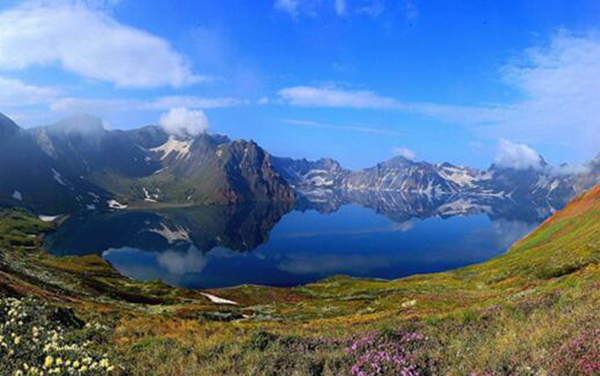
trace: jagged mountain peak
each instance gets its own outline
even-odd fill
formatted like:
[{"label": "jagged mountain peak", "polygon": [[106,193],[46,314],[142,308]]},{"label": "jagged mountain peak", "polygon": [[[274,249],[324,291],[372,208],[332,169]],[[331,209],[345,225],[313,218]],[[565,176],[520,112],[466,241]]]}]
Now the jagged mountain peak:
[{"label": "jagged mountain peak", "polygon": [[414,161],[403,156],[397,156],[390,159],[385,162],[379,164],[377,165],[381,167],[392,168],[396,168],[414,165],[418,163]]},{"label": "jagged mountain peak", "polygon": [[331,158],[320,158],[316,163],[322,166],[336,168],[341,168],[341,164],[337,161]]}]

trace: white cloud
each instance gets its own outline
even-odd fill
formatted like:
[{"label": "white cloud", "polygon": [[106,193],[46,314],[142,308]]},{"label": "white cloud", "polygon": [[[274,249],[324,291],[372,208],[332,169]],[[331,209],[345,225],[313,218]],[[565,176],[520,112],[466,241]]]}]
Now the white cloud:
[{"label": "white cloud", "polygon": [[83,0],[83,2],[92,8],[97,9],[111,9],[117,6],[121,3],[122,3],[122,0]]},{"label": "white cloud", "polygon": [[192,96],[166,96],[151,100],[146,101],[123,99],[102,99],[80,98],[67,97],[58,99],[54,101],[50,104],[50,110],[58,112],[80,113],[85,112],[107,112],[125,111],[148,110],[167,110],[178,107],[184,107],[202,109],[207,109],[237,106],[246,103],[246,101],[228,97],[219,97],[215,98]]},{"label": "white cloud", "polygon": [[181,136],[184,135],[196,136],[206,131],[209,125],[207,116],[200,110],[190,110],[184,107],[170,109],[170,111],[161,115],[159,122],[159,124],[167,133]]},{"label": "white cloud", "polygon": [[340,89],[332,87],[323,87],[297,86],[295,87],[285,88],[279,91],[279,96],[286,102],[292,105],[307,107],[330,107],[366,109],[386,109],[403,107],[401,103],[394,99],[382,96],[370,91],[353,91]]},{"label": "white cloud", "polygon": [[168,42],[144,31],[121,24],[107,13],[84,2],[83,1],[29,1],[22,5],[11,8],[0,13],[0,69],[9,70],[19,70],[34,66],[46,66],[59,67],[65,70],[87,78],[110,82],[120,87],[134,87],[138,88],[166,86],[178,87],[199,82],[206,78],[193,74],[186,58],[175,51]]},{"label": "white cloud", "polygon": [[311,121],[307,120],[285,119],[281,119],[284,123],[297,126],[330,129],[334,129],[352,131],[364,133],[381,134],[392,136],[404,136],[402,133],[390,130],[377,128],[369,127],[358,125],[347,125],[333,124]]},{"label": "white cloud", "polygon": [[275,9],[282,11],[287,13],[293,17],[297,17],[299,4],[298,0],[276,0],[274,4]]},{"label": "white cloud", "polygon": [[525,144],[521,143],[514,143],[503,138],[498,145],[498,152],[495,160],[495,164],[500,167],[508,168],[512,168],[520,170],[529,169],[538,169],[542,168],[542,159],[537,152]]},{"label": "white cloud", "polygon": [[338,16],[342,16],[346,14],[347,9],[346,8],[346,1],[344,0],[334,0],[334,6],[336,13]]},{"label": "white cloud", "polygon": [[228,97],[219,97],[215,98],[192,96],[166,96],[150,102],[142,106],[148,109],[154,109],[159,110],[176,107],[183,107],[207,109],[216,108],[231,107],[241,105],[247,103],[247,101]]},{"label": "white cloud", "polygon": [[54,88],[37,86],[26,84],[18,80],[0,76],[0,106],[16,106],[33,105],[48,102],[54,99],[59,94],[59,90]]},{"label": "white cloud", "polygon": [[357,13],[359,14],[363,14],[372,18],[376,18],[383,14],[385,10],[385,6],[382,1],[377,0],[373,0],[372,2],[364,6],[357,9]]},{"label": "white cloud", "polygon": [[409,160],[413,160],[416,158],[416,154],[413,150],[403,147],[397,147],[393,149],[393,154],[399,156],[403,157]]},{"label": "white cloud", "polygon": [[600,76],[600,33],[595,32],[582,35],[576,35],[563,31],[554,36],[548,45],[529,49],[526,53],[503,68],[500,73],[506,84],[522,95],[518,100],[504,103],[466,106],[421,102],[405,102],[370,91],[356,91],[333,87],[296,86],[279,90],[279,96],[285,102],[294,106],[366,109],[385,109],[413,113],[435,119],[441,122],[462,125],[487,138],[517,138],[530,143],[545,143],[570,148],[581,156],[597,153],[600,139],[600,80],[594,79]]},{"label": "white cloud", "polygon": [[66,97],[67,98],[61,98],[54,101],[49,106],[51,111],[59,112],[80,113],[92,113],[100,111],[110,111],[112,112],[128,110],[133,107],[137,107],[138,103],[130,100],[108,99],[90,99]]},{"label": "white cloud", "polygon": [[552,174],[556,176],[567,176],[583,174],[588,174],[593,170],[593,166],[589,163],[583,163],[585,164],[569,165],[566,164],[558,166],[553,166],[551,169]]},{"label": "white cloud", "polygon": [[[323,0],[274,0],[274,8],[279,11],[286,13],[296,20],[300,15],[312,17],[316,17],[322,9]],[[343,16],[347,14],[347,7],[346,0],[328,0],[332,1],[335,12],[338,16]]]},{"label": "white cloud", "polygon": [[416,113],[448,122],[456,122],[466,124],[477,124],[494,122],[504,118],[501,108],[492,106],[484,107],[468,107],[422,102],[405,102],[367,90],[350,90],[333,86],[320,87],[310,86],[297,86],[281,89],[278,93],[281,100],[291,105],[303,107],[318,107],[389,110],[395,110]]},{"label": "white cloud", "polygon": [[504,68],[503,73],[506,82],[522,93],[523,100],[507,105],[502,112],[503,118],[496,123],[498,135],[506,137],[517,135],[529,141],[548,141],[572,146],[577,145],[579,149],[589,149],[596,152],[600,141],[600,81],[595,78],[600,76],[600,34],[594,33],[579,36],[563,31],[553,37],[549,45],[529,49],[522,58]]}]

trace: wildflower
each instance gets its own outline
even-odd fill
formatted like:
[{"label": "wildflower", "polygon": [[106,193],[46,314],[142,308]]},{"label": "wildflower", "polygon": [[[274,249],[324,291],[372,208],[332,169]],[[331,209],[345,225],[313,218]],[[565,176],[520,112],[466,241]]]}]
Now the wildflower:
[{"label": "wildflower", "polygon": [[44,368],[50,368],[54,362],[54,358],[53,360],[52,356],[49,355],[45,358],[44,363]]},{"label": "wildflower", "polygon": [[20,338],[22,337],[18,336],[14,338],[14,344],[17,345],[20,343]]}]

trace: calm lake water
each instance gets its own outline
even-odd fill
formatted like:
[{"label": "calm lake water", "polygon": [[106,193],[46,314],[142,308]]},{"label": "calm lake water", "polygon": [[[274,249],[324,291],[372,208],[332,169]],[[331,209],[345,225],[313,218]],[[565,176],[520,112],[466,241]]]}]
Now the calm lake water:
[{"label": "calm lake water", "polygon": [[492,221],[487,215],[479,214],[450,216],[444,219],[438,217],[410,218],[404,212],[399,221],[393,213],[385,213],[355,204],[346,204],[329,214],[312,210],[299,211],[289,207],[274,205],[261,205],[234,207],[209,206],[148,212],[134,211],[120,211],[104,213],[85,212],[72,216],[53,234],[47,238],[46,246],[50,252],[59,255],[96,253],[112,263],[123,275],[139,280],[160,279],[170,284],[190,288],[209,288],[239,285],[247,283],[277,286],[293,286],[340,274],[362,277],[393,279],[413,274],[442,271],[487,260],[506,251],[510,245],[537,226],[538,221],[496,218]]}]

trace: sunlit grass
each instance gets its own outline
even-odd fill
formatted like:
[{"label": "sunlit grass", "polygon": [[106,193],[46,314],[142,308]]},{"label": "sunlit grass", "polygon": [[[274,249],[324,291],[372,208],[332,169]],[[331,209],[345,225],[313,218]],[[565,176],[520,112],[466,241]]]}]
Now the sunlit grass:
[{"label": "sunlit grass", "polygon": [[[335,375],[374,370],[359,359],[373,360],[389,374],[409,370],[418,374],[528,374],[593,375],[600,371],[599,343],[600,321],[600,189],[596,188],[518,243],[506,254],[484,263],[444,273],[415,276],[392,281],[361,279],[339,276],[296,288],[277,288],[248,286],[210,291],[216,295],[238,302],[240,306],[225,306],[212,303],[196,292],[173,288],[159,282],[139,283],[120,276],[104,261],[94,256],[54,258],[36,249],[40,243],[36,235],[51,228],[22,212],[6,212],[0,221],[3,271],[0,275],[0,293],[35,296],[39,299],[74,308],[80,315],[96,322],[106,322],[111,329],[106,342],[98,344],[98,350],[113,354],[111,360],[134,374],[179,374]],[[407,345],[398,339],[396,333],[418,333],[423,339]],[[371,338],[372,342],[360,353],[347,349],[359,338]],[[373,351],[383,351],[385,355],[373,355]]]}]

